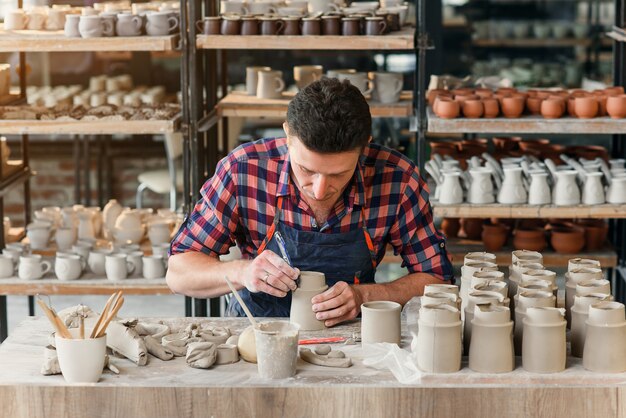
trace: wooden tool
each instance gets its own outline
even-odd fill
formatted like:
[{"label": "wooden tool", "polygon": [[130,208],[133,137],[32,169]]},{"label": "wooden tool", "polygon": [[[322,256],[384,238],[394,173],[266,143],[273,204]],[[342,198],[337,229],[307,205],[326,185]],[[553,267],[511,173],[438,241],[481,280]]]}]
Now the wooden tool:
[{"label": "wooden tool", "polygon": [[124,302],[124,299],[122,295],[122,290],[117,293],[118,297],[103,322],[102,322],[95,335],[95,338],[99,338],[104,335],[109,324],[116,315],[121,308]]},{"label": "wooden tool", "polygon": [[300,345],[323,344],[336,343],[341,343],[346,341],[348,339],[345,337],[327,337],[325,338],[321,338],[303,339],[298,341],[299,346]]},{"label": "wooden tool", "polygon": [[232,283],[227,277],[228,276],[224,276],[224,278],[231,291],[243,309],[246,314],[246,315],[254,328],[257,328],[257,323],[246,305],[243,301]]},{"label": "wooden tool", "polygon": [[107,301],[96,324],[93,329],[90,335],[90,338],[95,338],[97,331],[102,323],[111,306],[113,305],[114,301],[118,299],[121,295],[122,291],[120,291],[111,295],[109,299]]},{"label": "wooden tool", "polygon": [[79,318],[79,333],[80,339],[84,339],[85,337],[84,321],[84,317],[81,315]]},{"label": "wooden tool", "polygon": [[73,339],[71,334],[61,319],[57,315],[55,311],[49,307],[38,297],[37,302],[55,329],[57,333],[61,335],[64,338],[69,339]]}]

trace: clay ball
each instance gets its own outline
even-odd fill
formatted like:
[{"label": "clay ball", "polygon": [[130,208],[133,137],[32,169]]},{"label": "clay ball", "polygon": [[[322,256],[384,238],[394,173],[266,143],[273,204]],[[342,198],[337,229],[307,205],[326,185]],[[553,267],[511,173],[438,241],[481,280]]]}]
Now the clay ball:
[{"label": "clay ball", "polygon": [[329,358],[345,358],[345,353],[342,351],[331,351],[328,355]]},{"label": "clay ball", "polygon": [[331,351],[331,347],[328,345],[320,345],[314,348],[315,353],[319,355],[326,355],[330,353]]},{"label": "clay ball", "polygon": [[256,363],[257,361],[256,345],[254,329],[251,325],[240,334],[237,344],[237,347],[239,351],[240,356],[247,362]]}]

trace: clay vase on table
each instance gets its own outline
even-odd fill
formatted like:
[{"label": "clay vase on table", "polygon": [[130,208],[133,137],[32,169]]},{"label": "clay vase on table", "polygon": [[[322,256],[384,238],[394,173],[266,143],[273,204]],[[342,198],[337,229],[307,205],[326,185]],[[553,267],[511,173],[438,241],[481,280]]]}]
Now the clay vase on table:
[{"label": "clay vase on table", "polygon": [[401,341],[401,312],[402,306],[396,302],[384,301],[374,301],[361,304],[361,314],[362,318],[361,325],[361,338],[363,344],[385,342],[399,345]]},{"label": "clay vase on table", "polygon": [[474,311],[476,306],[483,305],[506,306],[508,299],[499,292],[489,291],[470,290],[467,304],[464,309],[463,343],[464,351],[466,355],[468,354],[471,341],[472,329],[472,321],[474,317]]},{"label": "clay vase on table", "polygon": [[290,322],[300,325],[300,330],[304,331],[321,330],[326,328],[324,321],[317,320],[315,312],[313,313],[311,299],[315,296],[325,291],[328,287],[325,281],[325,276],[323,273],[310,271],[302,271],[300,274],[300,282],[298,287],[293,293],[290,314]]},{"label": "clay vase on table", "polygon": [[588,318],[586,322],[587,330],[583,353],[583,367],[588,370],[596,372],[613,373],[620,373],[626,371],[626,329],[626,322],[623,303],[605,301],[590,306]]},{"label": "clay vase on table", "polygon": [[420,370],[430,373],[452,373],[460,370],[462,350],[461,339],[461,320],[459,310],[444,304],[438,305],[425,305],[420,308],[420,315],[418,320],[419,328],[416,351],[417,364]]},{"label": "clay vase on table", "polygon": [[495,254],[488,252],[471,252],[466,254],[464,257],[464,265],[474,262],[486,262],[490,263],[495,264],[497,258]]},{"label": "clay vase on table", "polygon": [[511,252],[512,264],[523,262],[527,262],[543,264],[543,257],[541,253],[537,251],[527,250],[521,249],[523,250],[516,250]]},{"label": "clay vase on table", "polygon": [[[501,282],[507,284],[504,277],[504,273],[496,270],[497,271],[478,271],[473,274],[470,281],[470,289],[475,290],[477,285],[485,284],[489,285],[494,283]],[[508,297],[508,294],[502,294],[506,297]]]},{"label": "clay vase on table", "polygon": [[519,355],[522,351],[523,332],[524,330],[523,321],[525,318],[526,312],[529,308],[544,307],[555,307],[556,303],[556,299],[552,292],[538,291],[529,291],[527,292],[522,292],[514,298],[515,300],[515,321],[514,334],[515,352]]},{"label": "clay vase on table", "polygon": [[535,373],[553,373],[563,371],[566,365],[566,322],[564,318],[564,310],[557,308],[528,308],[523,323],[523,335],[522,362],[523,368],[527,371]]},{"label": "clay vase on table", "polygon": [[515,365],[513,342],[513,324],[511,320],[509,308],[505,307],[488,305],[477,305],[475,309],[472,324],[472,337],[469,350],[469,368],[474,371],[485,373],[504,373],[512,371]]},{"label": "clay vase on table", "polygon": [[460,299],[457,294],[448,292],[425,292],[421,299],[421,303],[424,305],[434,305],[445,304],[451,306],[455,308],[460,309]]},{"label": "clay vase on table", "polygon": [[583,296],[596,293],[601,294],[610,294],[610,282],[605,279],[590,279],[581,281],[576,284],[576,296]]},{"label": "clay vase on table", "polygon": [[462,302],[461,315],[464,320],[464,311],[468,304],[468,300],[471,289],[471,281],[474,273],[481,271],[497,271],[498,267],[495,263],[483,261],[478,261],[468,260],[461,268],[461,278],[460,295]]},{"label": "clay vase on table", "polygon": [[590,294],[583,296],[575,296],[574,300],[574,304],[571,309],[571,331],[570,335],[571,347],[571,355],[575,357],[582,358],[583,356],[584,346],[586,338],[586,322],[588,318],[589,307],[600,302],[612,300],[612,296],[604,294]]},{"label": "clay vase on table", "polygon": [[571,310],[574,304],[576,293],[577,284],[587,280],[599,280],[603,278],[603,273],[601,267],[593,267],[575,267],[569,270],[565,275],[566,280],[565,287],[565,297],[566,319],[568,323],[568,327],[571,326]]}]

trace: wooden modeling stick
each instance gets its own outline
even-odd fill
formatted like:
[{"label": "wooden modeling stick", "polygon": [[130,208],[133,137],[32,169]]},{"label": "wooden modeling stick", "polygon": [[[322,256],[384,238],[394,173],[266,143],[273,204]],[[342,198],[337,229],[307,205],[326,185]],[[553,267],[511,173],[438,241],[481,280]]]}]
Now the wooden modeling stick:
[{"label": "wooden modeling stick", "polygon": [[122,292],[120,291],[111,295],[109,299],[107,301],[96,324],[93,329],[90,335],[90,338],[96,338],[97,331],[102,323],[104,319],[110,308],[114,302],[116,300],[120,297]]},{"label": "wooden modeling stick", "polygon": [[253,327],[253,328],[257,328],[257,323],[246,305],[243,301],[232,283],[225,275],[224,278],[231,291],[243,309],[247,316]]},{"label": "wooden modeling stick", "polygon": [[38,297],[37,302],[57,332],[64,338],[69,339],[73,339],[71,334],[65,325],[52,309],[50,308]]},{"label": "wooden modeling stick", "polygon": [[116,315],[121,308],[124,302],[124,298],[121,294],[121,290],[119,293],[119,297],[116,301],[113,307],[108,315],[101,325],[97,333],[95,338],[99,338],[104,335],[108,326],[111,321]]}]

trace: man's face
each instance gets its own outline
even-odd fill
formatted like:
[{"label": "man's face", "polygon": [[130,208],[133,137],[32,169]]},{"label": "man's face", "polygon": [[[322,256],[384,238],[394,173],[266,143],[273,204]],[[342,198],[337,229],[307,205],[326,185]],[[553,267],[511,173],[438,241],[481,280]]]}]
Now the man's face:
[{"label": "man's face", "polygon": [[285,122],[284,129],[287,134],[292,173],[295,181],[302,193],[304,193],[308,202],[317,202],[321,204],[333,204],[338,200],[354,173],[360,154],[360,149],[337,153],[327,154],[318,153],[307,149],[297,137],[289,135],[288,128]]}]

